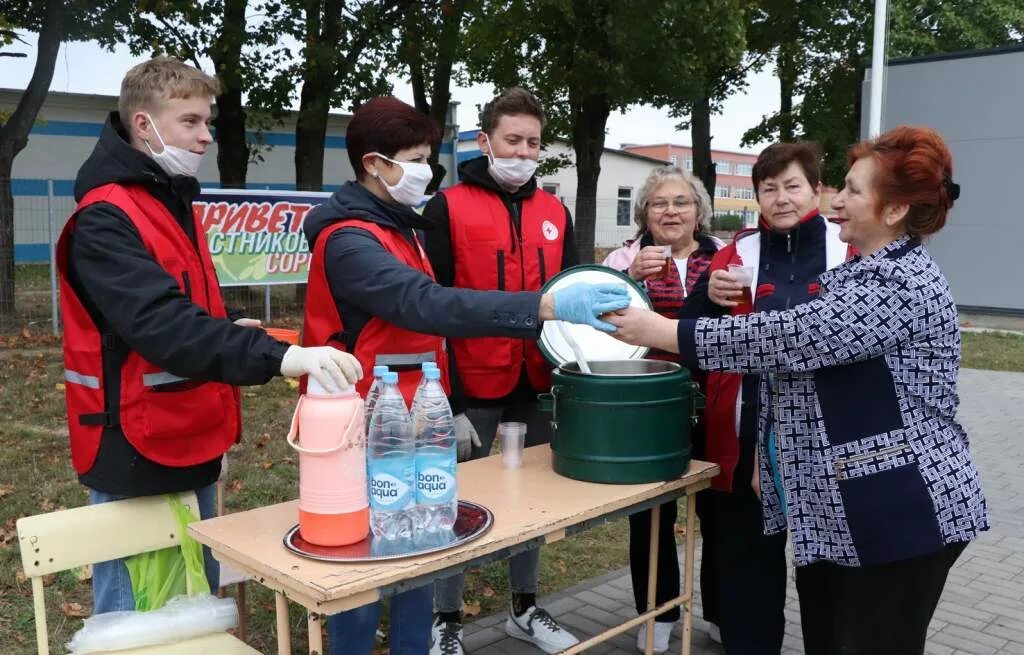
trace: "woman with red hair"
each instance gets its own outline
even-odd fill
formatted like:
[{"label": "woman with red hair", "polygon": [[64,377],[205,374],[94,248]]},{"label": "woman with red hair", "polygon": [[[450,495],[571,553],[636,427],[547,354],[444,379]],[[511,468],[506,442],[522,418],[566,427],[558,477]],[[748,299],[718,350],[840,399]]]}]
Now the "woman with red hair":
[{"label": "woman with red hair", "polygon": [[923,654],[928,625],[951,567],[968,543],[989,527],[985,500],[964,429],[956,420],[960,343],[957,311],[946,280],[921,241],[942,228],[960,189],[952,180],[952,158],[940,135],[928,128],[900,127],[851,148],[845,186],[832,202],[842,224],[840,238],[856,247],[861,255],[819,276],[820,296],[791,310],[719,318],[673,321],[652,312],[626,309],[607,319],[618,327],[617,336],[630,343],[680,352],[683,363],[707,370],[763,373],[758,462],[753,483],[760,493],[766,533],[790,530],[794,548],[805,650],[810,655],[896,653]]}]

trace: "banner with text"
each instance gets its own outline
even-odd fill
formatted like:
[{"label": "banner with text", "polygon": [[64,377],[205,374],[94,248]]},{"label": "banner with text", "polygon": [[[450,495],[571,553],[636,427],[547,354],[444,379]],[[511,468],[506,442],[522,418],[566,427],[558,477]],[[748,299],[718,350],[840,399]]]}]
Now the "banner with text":
[{"label": "banner with text", "polygon": [[204,189],[193,205],[193,211],[206,234],[212,257],[222,286],[263,285],[305,283],[308,276],[310,253],[302,227],[305,217],[313,207],[325,201],[331,194],[327,192],[307,192],[230,189]]}]

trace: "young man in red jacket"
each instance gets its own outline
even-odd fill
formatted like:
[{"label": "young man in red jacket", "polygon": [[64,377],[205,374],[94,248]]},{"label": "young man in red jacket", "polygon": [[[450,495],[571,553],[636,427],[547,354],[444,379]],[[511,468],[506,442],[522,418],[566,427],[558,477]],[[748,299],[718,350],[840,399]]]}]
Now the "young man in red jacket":
[{"label": "young man in red jacket", "polygon": [[[227,315],[205,236],[191,209],[199,189],[196,172],[212,138],[209,129],[211,105],[219,89],[216,79],[171,57],[159,57],[133,67],[123,79],[117,112],[111,113],[94,151],[79,171],[75,191],[77,205],[57,243],[64,336],[65,390],[73,465],[93,504],[136,496],[195,490],[203,518],[214,514],[214,484],[220,472],[222,455],[241,437],[238,385],[264,384],[275,375],[313,375],[330,388],[345,387],[360,378],[359,364],[352,356],[332,348],[302,348],[277,341],[258,328],[259,321]],[[93,566],[94,613],[135,609],[131,583],[122,559]],[[217,588],[218,567],[207,551],[206,569],[211,588]]]},{"label": "young man in red jacket", "polygon": [[[539,101],[526,89],[512,87],[484,106],[477,142],[483,155],[459,166],[460,182],[436,195],[425,207],[424,216],[433,226],[427,234],[426,249],[438,281],[443,285],[483,290],[536,291],[556,272],[578,263],[569,211],[556,197],[538,188],[534,174],[540,153],[544,115]],[[539,412],[536,393],[549,390],[551,368],[533,340],[505,338],[450,339],[450,348],[467,402],[467,415],[479,437],[471,451],[471,459],[489,455],[499,422],[516,421],[527,423],[526,447],[550,442],[550,417]],[[549,654],[559,652],[578,642],[536,603],[539,551],[534,549],[509,558],[512,605],[504,628],[510,636],[530,642]],[[431,654],[462,655],[462,574],[437,582],[434,601],[439,614],[434,626]]]}]

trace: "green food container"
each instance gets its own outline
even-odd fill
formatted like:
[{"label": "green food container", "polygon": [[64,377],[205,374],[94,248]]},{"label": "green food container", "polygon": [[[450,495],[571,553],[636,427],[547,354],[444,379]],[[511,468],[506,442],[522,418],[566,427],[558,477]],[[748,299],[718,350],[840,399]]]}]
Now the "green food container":
[{"label": "green food container", "polygon": [[[647,349],[626,345],[588,326],[570,325],[545,322],[540,341],[540,349],[557,368],[553,371],[551,392],[539,395],[542,410],[551,411],[553,468],[557,473],[573,479],[600,483],[631,484],[670,480],[682,476],[688,467],[691,450],[691,428],[703,400],[687,370],[674,362],[646,359]],[[627,276],[607,267],[588,265],[567,269],[548,282],[542,291],[553,291],[578,282],[598,283],[614,282],[627,284],[634,306],[649,308],[650,304],[643,289]],[[582,373],[561,331],[568,329],[578,343],[591,370],[590,374]]]}]

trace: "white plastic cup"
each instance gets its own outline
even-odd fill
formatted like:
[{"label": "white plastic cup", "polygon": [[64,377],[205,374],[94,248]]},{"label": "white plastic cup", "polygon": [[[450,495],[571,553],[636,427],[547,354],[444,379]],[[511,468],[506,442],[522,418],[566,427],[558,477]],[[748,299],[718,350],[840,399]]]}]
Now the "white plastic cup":
[{"label": "white plastic cup", "polygon": [[521,422],[505,422],[498,424],[497,433],[500,440],[502,463],[505,468],[518,468],[522,466],[524,442],[527,429],[526,424]]}]

